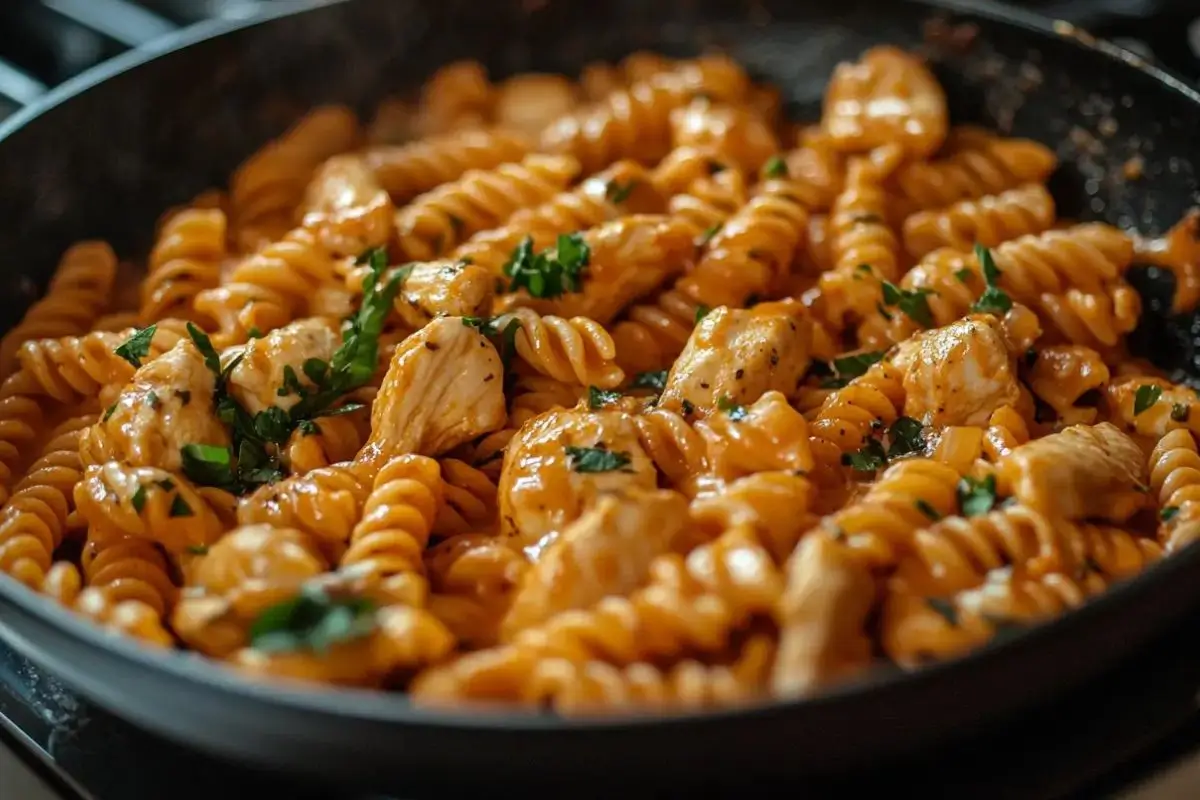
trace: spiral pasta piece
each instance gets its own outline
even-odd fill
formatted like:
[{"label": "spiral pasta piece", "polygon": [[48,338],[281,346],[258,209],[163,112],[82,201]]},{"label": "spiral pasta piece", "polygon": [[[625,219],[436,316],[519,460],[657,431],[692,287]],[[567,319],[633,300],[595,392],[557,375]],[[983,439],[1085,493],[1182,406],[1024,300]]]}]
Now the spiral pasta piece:
[{"label": "spiral pasta piece", "polygon": [[496,130],[463,130],[403,145],[370,148],[363,153],[366,164],[396,204],[402,204],[441,185],[458,179],[470,170],[488,170],[505,163],[518,161],[530,151],[530,144],[518,133]]},{"label": "spiral pasta piece", "polygon": [[1057,166],[1057,159],[1053,151],[1042,144],[1031,140],[983,135],[974,138],[969,145],[943,158],[930,161],[914,161],[899,168],[888,181],[887,186],[891,198],[892,219],[901,219],[917,211],[948,206],[958,201],[998,194],[1026,183],[1044,183]]},{"label": "spiral pasta piece", "polygon": [[0,500],[8,500],[10,487],[19,476],[27,460],[32,457],[31,448],[35,447],[44,418],[42,404],[36,397],[36,393],[30,390],[32,382],[26,373],[17,373],[0,384]]},{"label": "spiral pasta piece", "polygon": [[1019,504],[981,516],[948,518],[916,534],[913,541],[912,556],[901,561],[896,579],[928,596],[947,596],[982,585],[991,571],[1012,566],[1035,579],[1051,573],[1075,575],[1089,568],[1115,580],[1131,577],[1162,556],[1162,549],[1155,541],[1136,536],[1120,528],[1062,521]]},{"label": "spiral pasta piece", "polygon": [[541,139],[541,148],[548,152],[569,154],[577,157],[587,172],[595,171],[621,158],[629,158],[651,164],[665,156],[670,148],[670,115],[698,94],[706,94],[716,100],[736,102],[746,95],[749,80],[739,66],[722,57],[705,57],[683,63],[675,70],[654,75],[647,80],[616,91],[595,105],[562,117],[544,130]]},{"label": "spiral pasta piece", "polygon": [[146,279],[142,282],[139,317],[143,325],[168,318],[195,319],[192,302],[200,292],[214,288],[220,283],[222,264],[227,254],[227,227],[225,213],[219,209],[188,208],[173,215],[164,223],[148,259]]},{"label": "spiral pasta piece", "polygon": [[1021,236],[1041,233],[1049,229],[1056,220],[1055,204],[1049,192],[1041,184],[1028,184],[994,195],[960,201],[945,208],[918,212],[904,220],[903,237],[905,248],[912,257],[918,259],[943,246],[966,252],[976,243],[990,248]]},{"label": "spiral pasta piece", "polygon": [[550,200],[567,186],[579,171],[579,163],[570,157],[531,155],[519,164],[505,164],[488,171],[476,170],[465,173],[461,178],[422,195],[397,213],[395,223],[400,250],[408,260],[428,261],[451,251],[467,238],[502,223],[519,209],[535,207]]},{"label": "spiral pasta piece", "polygon": [[20,322],[0,339],[0,376],[10,376],[16,364],[16,355],[21,345],[30,339],[52,338],[85,334],[107,306],[117,271],[116,256],[108,244],[98,241],[84,241],[73,246],[64,253],[43,297],[29,308]]},{"label": "spiral pasta piece", "polygon": [[1161,509],[1158,538],[1169,554],[1200,539],[1200,457],[1193,434],[1185,429],[1175,429],[1160,438],[1152,450],[1148,463],[1150,487],[1157,495]]},{"label": "spiral pasta piece", "polygon": [[362,518],[353,528],[348,548],[340,560],[343,567],[361,566],[378,577],[404,586],[413,607],[424,606],[426,589],[422,556],[443,502],[441,475],[438,462],[424,456],[400,456],[386,463],[376,477],[374,485],[363,506]]},{"label": "spiral pasta piece", "polygon": [[56,428],[38,460],[34,462],[0,512],[0,571],[10,575],[33,589],[40,589],[45,582],[55,552],[73,525],[72,515],[75,509],[73,490],[83,474],[78,452],[78,441],[83,430],[95,422],[95,415],[84,415],[69,420]]},{"label": "spiral pasta piece", "polygon": [[638,430],[639,441],[647,454],[670,484],[686,494],[694,493],[693,482],[698,475],[708,472],[706,445],[702,437],[680,414],[665,408],[655,408],[633,418]]},{"label": "spiral pasta piece", "polygon": [[321,418],[315,422],[316,432],[294,431],[283,448],[282,460],[293,474],[305,474],[317,469],[352,460],[365,443],[369,435],[368,415],[360,413]]},{"label": "spiral pasta piece", "polygon": [[580,316],[568,319],[552,316],[542,316],[528,308],[518,308],[499,317],[498,326],[502,328],[511,320],[517,320],[520,326],[515,338],[516,353],[523,363],[542,374],[562,382],[611,388],[620,384],[624,379],[624,373],[614,362],[616,351],[612,339],[602,325],[589,318]]},{"label": "spiral pasta piece", "polygon": [[[97,540],[89,536],[83,550],[81,561],[86,588],[99,590],[107,605],[117,605],[129,601],[139,603],[149,608],[161,619],[174,604],[179,591],[171,578],[168,561],[152,541],[140,537],[108,538]],[[79,603],[85,606],[85,598],[81,595]]]},{"label": "spiral pasta piece", "polygon": [[443,498],[444,502],[439,509],[433,525],[433,534],[443,538],[493,528],[498,522],[497,487],[495,481],[482,471],[458,459],[446,458],[440,460]]},{"label": "spiral pasta piece", "polygon": [[886,360],[872,366],[864,375],[853,379],[849,384],[828,396],[811,421],[810,430],[814,439],[829,442],[841,453],[853,451],[861,447],[877,426],[888,427],[902,414],[905,397],[902,372]]},{"label": "spiral pasta piece", "polygon": [[294,225],[296,213],[313,172],[326,158],[353,149],[360,135],[357,119],[351,110],[343,106],[324,106],[314,109],[276,139],[268,143],[239,166],[232,176],[229,195],[234,240],[241,252],[252,252],[262,245],[279,237]]},{"label": "spiral pasta piece", "polygon": [[336,464],[261,487],[252,494],[241,499],[237,508],[237,520],[240,525],[267,524],[279,528],[293,528],[314,537],[333,561],[339,559],[360,517],[371,488],[372,469],[365,465],[350,462]]},{"label": "spiral pasta piece", "polygon": [[345,155],[330,158],[318,169],[307,186],[301,211],[302,226],[311,231],[324,248],[337,255],[356,257],[370,248],[385,246],[389,241],[394,210],[390,198],[360,155]]}]

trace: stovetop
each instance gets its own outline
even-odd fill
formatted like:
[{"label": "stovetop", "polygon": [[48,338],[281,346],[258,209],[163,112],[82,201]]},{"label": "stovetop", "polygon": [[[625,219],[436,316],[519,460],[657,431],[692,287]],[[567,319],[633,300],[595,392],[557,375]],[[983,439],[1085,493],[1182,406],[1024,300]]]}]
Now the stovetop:
[{"label": "stovetop", "polygon": [[[789,784],[786,791],[813,797],[892,791],[898,786],[934,796],[985,798],[1089,797],[1122,795],[1152,798],[1200,794],[1200,640],[1200,614],[1110,674],[1010,723],[981,734],[964,731],[954,744],[918,758],[856,774]],[[370,800],[366,795],[340,792],[258,773],[199,754],[142,731],[85,702],[57,680],[0,643],[0,797],[27,800],[55,797],[92,800],[207,800],[235,789],[298,800]],[[272,0],[0,0],[0,119],[56,85],[103,60],[195,22],[217,16],[236,17],[251,14]],[[1113,39],[1191,80],[1200,81],[1200,3],[1195,0],[1047,0],[1019,3]],[[1167,769],[1176,772],[1143,793],[1138,785]],[[1189,787],[1184,794],[1171,794],[1170,779]],[[17,769],[33,783],[17,784]]]}]

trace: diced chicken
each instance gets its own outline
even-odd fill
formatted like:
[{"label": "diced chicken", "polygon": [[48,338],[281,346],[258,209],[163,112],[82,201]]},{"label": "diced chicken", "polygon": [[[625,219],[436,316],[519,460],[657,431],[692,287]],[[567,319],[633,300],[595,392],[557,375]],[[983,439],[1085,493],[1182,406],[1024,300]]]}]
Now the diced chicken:
[{"label": "diced chicken", "polygon": [[415,264],[404,282],[394,307],[406,325],[413,329],[418,329],[434,317],[443,316],[470,317],[487,317],[491,315],[495,286],[494,276],[484,267],[454,260],[444,260]]},{"label": "diced chicken", "polygon": [[433,456],[502,427],[506,419],[502,364],[494,347],[476,328],[466,325],[460,318],[445,317],[434,320],[399,344],[396,348],[372,409],[372,435],[361,457],[369,462],[379,464],[395,456],[410,453]]},{"label": "diced chicken", "polygon": [[618,494],[600,496],[592,508],[562,532],[561,537],[547,548],[533,568],[526,573],[502,627],[502,635],[508,638],[519,631],[542,622],[563,611],[589,607],[609,595],[624,595],[640,586],[646,578],[653,558],[669,550],[688,521],[687,501],[680,495],[668,490],[632,490]]},{"label": "diced chicken", "polygon": [[296,322],[270,332],[264,337],[250,340],[246,345],[229,348],[222,354],[222,363],[226,366],[240,355],[241,360],[230,373],[227,386],[229,392],[252,416],[274,405],[287,411],[300,400],[299,394],[285,385],[285,369],[290,368],[301,385],[309,390],[313,386],[304,369],[305,362],[314,358],[327,364],[341,344],[341,337],[331,322],[317,317]]},{"label": "diced chicken", "polygon": [[915,336],[900,348],[892,363],[904,371],[905,414],[931,426],[984,425],[994,410],[1002,406],[1017,404],[1019,388],[1014,354],[1008,348],[1001,323],[989,315],[975,315]]},{"label": "diced chicken", "polygon": [[556,298],[534,298],[522,291],[507,298],[512,305],[532,308],[540,313],[564,317],[586,316],[606,325],[630,303],[652,292],[668,279],[684,270],[696,253],[692,228],[681,220],[655,215],[631,215],[601,225],[587,232],[584,238],[590,250],[589,260],[583,272],[581,291],[568,291]]},{"label": "diced chicken", "polygon": [[747,173],[756,173],[768,159],[780,152],[780,144],[766,120],[748,107],[714,103],[705,98],[699,98],[686,107],[671,112],[672,146],[710,147],[735,162],[740,169]]},{"label": "diced chicken", "polygon": [[341,256],[357,256],[369,248],[387,245],[391,232],[393,208],[390,198],[364,160],[359,155],[339,155],[329,159],[318,169],[308,186],[302,210],[303,225],[315,235],[324,247]]},{"label": "diced chicken", "polygon": [[503,535],[514,537],[514,545],[527,548],[533,557],[593,505],[600,495],[637,488],[651,490],[656,488],[657,470],[639,443],[638,432],[633,415],[618,411],[591,412],[583,409],[549,411],[527,422],[509,444],[498,488]]},{"label": "diced chicken", "polygon": [[195,345],[189,340],[182,340],[172,349],[138,369],[102,421],[97,424],[97,436],[91,438],[101,447],[103,460],[118,460],[133,466],[147,466],[177,472],[181,469],[181,449],[189,443],[229,446],[229,435],[226,428],[215,416],[213,402],[215,379]]},{"label": "diced chicken", "polygon": [[789,560],[787,583],[779,608],[780,641],[772,677],[772,689],[777,696],[802,695],[829,683],[850,677],[870,666],[872,657],[871,644],[863,629],[875,598],[874,578],[848,551],[824,535],[814,534],[803,539]]},{"label": "diced chicken", "polygon": [[750,309],[717,308],[711,311],[694,330],[683,352],[672,366],[659,405],[678,412],[693,412],[700,417],[708,416],[721,404],[749,405],[770,390],[790,394],[797,388],[809,365],[813,330],[812,322],[802,304],[790,300],[760,304]]},{"label": "diced chicken", "polygon": [[997,463],[998,486],[1002,494],[1015,496],[1020,503],[1043,513],[1068,520],[1101,518],[1123,523],[1146,504],[1146,460],[1137,444],[1112,424],[1106,422],[1093,426],[1077,425],[1017,447]]}]

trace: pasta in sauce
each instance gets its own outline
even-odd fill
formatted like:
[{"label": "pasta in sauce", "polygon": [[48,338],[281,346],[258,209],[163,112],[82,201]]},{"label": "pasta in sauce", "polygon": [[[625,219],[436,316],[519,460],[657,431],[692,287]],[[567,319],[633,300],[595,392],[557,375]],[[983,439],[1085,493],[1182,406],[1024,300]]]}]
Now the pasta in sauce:
[{"label": "pasta in sauce", "polygon": [[407,691],[423,705],[502,703],[574,714],[705,708],[807,694],[863,674],[883,657],[910,670],[1066,612],[1200,537],[1200,399],[1129,355],[1124,345],[1142,310],[1124,274],[1139,253],[1192,285],[1195,213],[1158,241],[1102,224],[1062,222],[1045,184],[1057,161],[1045,145],[950,122],[943,90],[919,57],[881,46],[834,70],[821,119],[798,129],[777,119],[778,95],[721,55],[678,61],[647,53],[588,67],[580,80],[532,73],[494,82],[477,62],[449,64],[429,80],[414,107],[389,103],[366,128],[344,107],[320,107],[244,162],[225,191],[209,191],[161,218],[135,308],[112,300],[118,257],[103,241],[68,248],[46,294],[0,342],[0,570],[105,628],[155,647],[190,649],[253,676]]}]

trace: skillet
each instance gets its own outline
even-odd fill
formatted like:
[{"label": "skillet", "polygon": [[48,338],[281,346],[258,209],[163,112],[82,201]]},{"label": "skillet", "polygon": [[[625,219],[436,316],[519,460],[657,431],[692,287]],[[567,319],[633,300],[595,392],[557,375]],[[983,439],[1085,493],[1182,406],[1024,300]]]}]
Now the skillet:
[{"label": "skillet", "polygon": [[[273,4],[272,11],[248,21],[210,23],[117,59],[70,82],[0,126],[0,255],[0,324],[11,326],[45,283],[60,251],[78,238],[105,237],[124,256],[142,254],[161,211],[223,181],[244,156],[318,102],[346,102],[366,114],[384,94],[414,87],[438,66],[455,58],[478,57],[497,76],[530,69],[574,73],[587,61],[647,47],[679,56],[718,46],[783,89],[794,118],[814,118],[831,68],[877,42],[926,47],[930,20],[976,27],[972,45],[928,47],[956,120],[982,123],[1056,146],[1064,165],[1050,184],[1063,216],[1106,221],[1158,234],[1197,200],[1197,181],[1190,155],[1200,132],[1200,94],[1123,50],[1032,15],[985,2],[853,0],[822,4],[769,0],[622,0],[583,4],[569,0],[311,0]],[[254,683],[189,653],[159,653],[105,633],[0,575],[0,636],[99,705],[170,739],[267,768],[391,790],[495,788],[498,781],[567,778],[580,791],[635,777],[676,787],[734,775],[744,779],[846,770],[901,756],[1011,717],[1113,665],[1200,604],[1200,548],[1193,547],[1065,617],[996,642],[967,657],[909,674],[883,670],[814,698],[703,714],[567,722],[546,714],[415,709],[403,695]],[[1135,278],[1146,297],[1145,323],[1133,340],[1166,367],[1195,368],[1191,319],[1169,319],[1170,278],[1147,269]],[[1143,158],[1143,180],[1125,181],[1121,167],[1134,155]]]}]

